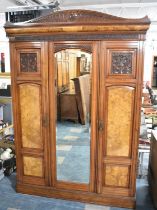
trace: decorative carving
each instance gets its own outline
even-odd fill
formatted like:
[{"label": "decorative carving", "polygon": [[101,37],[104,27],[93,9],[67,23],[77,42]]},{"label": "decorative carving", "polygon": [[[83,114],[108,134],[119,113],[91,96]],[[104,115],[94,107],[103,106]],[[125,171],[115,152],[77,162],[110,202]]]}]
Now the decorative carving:
[{"label": "decorative carving", "polygon": [[140,35],[136,34],[95,34],[86,35],[78,34],[80,35],[74,34],[76,35],[70,34],[66,35],[58,34],[59,35],[43,36],[18,36],[11,40],[14,41],[26,41],[24,40],[31,41],[44,41],[42,40],[49,41],[72,41],[76,40],[80,41],[85,40],[91,41],[90,40],[109,40],[115,39],[132,40],[136,40],[140,38]]},{"label": "decorative carving", "polygon": [[38,71],[37,64],[37,53],[20,53],[20,71],[23,72],[36,72]]},{"label": "decorative carving", "polygon": [[136,23],[140,22],[141,24],[144,23],[150,23],[148,17],[146,17],[139,19],[129,19],[118,17],[103,13],[95,11],[85,10],[66,10],[62,11],[52,12],[47,15],[28,21],[26,24],[29,23],[42,23],[49,24],[47,23],[54,24],[66,24],[70,25],[71,23],[80,24],[87,23],[89,24],[100,23],[104,24],[113,22],[118,23]]},{"label": "decorative carving", "polygon": [[55,53],[61,51],[61,50],[70,49],[80,49],[85,51],[86,52],[92,53],[90,52],[92,52],[92,48],[91,45],[86,45],[84,42],[84,45],[55,45]]},{"label": "decorative carving", "polygon": [[112,59],[111,63],[112,61],[111,73],[114,74],[132,74],[132,53],[130,52],[112,52]]},{"label": "decorative carving", "polygon": [[[139,36],[140,39],[142,35],[145,35],[148,28],[150,24],[150,20],[147,17],[139,19],[126,19],[99,12],[87,10],[67,10],[63,11],[52,12],[44,16],[28,21],[24,23],[15,24],[7,22],[5,26],[5,31],[6,29],[7,36],[11,37],[16,36],[24,36],[26,35],[32,37],[32,35],[38,35],[40,34],[45,36],[46,34],[49,35],[56,34],[54,35],[63,34],[61,35],[77,34],[79,35],[85,33],[99,34],[108,33],[114,34],[119,32],[121,34],[130,34],[136,32]],[[68,40],[67,36],[66,39],[61,40]],[[58,40],[58,37],[54,37]],[[79,37],[76,38],[79,40]],[[22,29],[25,28],[25,30]]]}]

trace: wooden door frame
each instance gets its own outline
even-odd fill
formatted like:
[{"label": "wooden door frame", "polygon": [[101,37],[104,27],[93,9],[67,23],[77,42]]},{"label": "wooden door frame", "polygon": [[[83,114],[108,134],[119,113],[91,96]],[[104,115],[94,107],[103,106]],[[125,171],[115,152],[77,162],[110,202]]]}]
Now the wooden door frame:
[{"label": "wooden door frame", "polygon": [[[140,51],[143,51],[143,43],[136,41],[119,41],[120,42],[114,41],[102,41],[102,44],[100,44],[100,50],[101,54],[105,51],[105,55],[101,57],[100,68],[100,78],[106,78],[100,80],[100,90],[99,119],[102,123],[103,129],[99,131],[99,139],[98,156],[99,172],[98,176],[97,187],[98,193],[102,193],[114,195],[114,188],[110,189],[106,187],[106,192],[103,191],[102,177],[105,178],[102,175],[103,161],[103,157],[105,154],[106,143],[104,143],[104,138],[107,142],[106,135],[107,122],[104,122],[103,126],[103,120],[106,119],[107,121],[107,116],[105,116],[105,110],[107,106],[106,87],[116,86],[131,87],[135,89],[134,98],[134,111],[132,112],[133,120],[132,128],[131,130],[135,132],[130,139],[129,153],[127,157],[120,156],[118,157],[120,161],[115,160],[109,161],[110,157],[105,158],[106,163],[112,164],[112,162],[124,165],[121,162],[121,160],[126,158],[125,165],[130,164],[130,182],[128,188],[124,189],[121,188],[118,192],[120,194],[125,196],[129,196],[129,195],[133,196],[136,190],[135,188],[136,184],[135,182],[136,174],[136,166],[137,158],[138,142],[139,126],[140,112],[141,104],[141,100],[136,100],[141,98],[142,86],[143,70],[142,72],[143,64],[142,66],[143,60],[143,54],[140,54]],[[117,49],[131,49],[129,50],[135,49],[136,52],[134,68],[136,71],[136,75],[134,70],[132,76],[125,76],[125,81],[123,78],[122,82],[120,77],[114,78],[114,76],[108,74],[109,68],[107,65],[107,47],[111,48],[118,47]],[[136,111],[137,116],[133,113]],[[104,98],[106,99],[104,105]],[[105,92],[104,90],[105,87]]]},{"label": "wooden door frame", "polygon": [[[50,139],[51,149],[52,147],[51,155],[52,169],[51,173],[52,181],[51,183],[54,187],[63,189],[74,190],[78,190],[94,192],[95,190],[96,169],[95,165],[96,165],[96,145],[97,121],[98,121],[97,116],[97,96],[98,98],[97,89],[98,74],[97,67],[97,46],[96,42],[86,41],[75,41],[73,42],[49,42],[49,80],[50,108]],[[92,125],[90,126],[92,127],[91,132],[90,156],[90,177],[89,184],[80,183],[63,181],[57,180],[56,175],[56,139],[56,128],[55,117],[56,113],[53,111],[57,108],[55,108],[56,101],[55,92],[55,80],[54,82],[55,74],[55,68],[53,68],[54,64],[54,55],[56,51],[55,48],[62,50],[63,49],[82,49],[82,50],[90,48],[92,49],[92,96],[93,98],[91,106],[92,107],[91,116]],[[62,48],[60,47],[58,46],[62,46]],[[71,48],[68,47],[71,46]],[[89,49],[88,52],[90,52]]]},{"label": "wooden door frame", "polygon": [[[11,61],[12,65],[11,78],[12,89],[13,103],[13,108],[15,132],[15,139],[19,139],[15,141],[16,156],[17,160],[17,182],[34,183],[33,175],[28,175],[24,173],[24,164],[23,157],[25,156],[39,158],[43,157],[42,164],[42,169],[43,173],[42,177],[35,176],[36,183],[43,186],[49,184],[48,171],[48,164],[49,166],[48,159],[48,152],[47,148],[49,148],[47,139],[49,138],[49,129],[47,125],[48,119],[48,85],[47,81],[48,75],[48,60],[45,60],[45,62],[40,64],[40,73],[20,72],[19,61],[18,63],[20,52],[24,51],[28,52],[37,49],[41,51],[40,58],[46,56],[48,52],[47,49],[48,47],[47,42],[39,43],[41,42],[30,42],[28,43],[11,43]],[[21,115],[20,104],[20,96],[19,91],[20,85],[28,85],[36,87],[40,87],[41,113],[41,127],[40,127],[42,135],[42,144],[41,148],[32,148],[23,146],[22,137]],[[43,164],[45,161],[45,165]]]}]

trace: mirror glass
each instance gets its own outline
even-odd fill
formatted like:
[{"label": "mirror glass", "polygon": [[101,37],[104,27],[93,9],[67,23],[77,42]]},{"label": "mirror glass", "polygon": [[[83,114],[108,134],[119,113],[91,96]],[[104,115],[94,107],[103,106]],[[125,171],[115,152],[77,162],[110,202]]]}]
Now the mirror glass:
[{"label": "mirror glass", "polygon": [[56,110],[56,150],[57,180],[68,182],[89,183],[90,171],[90,124],[91,112],[90,114],[91,106],[91,84],[92,58],[92,54],[82,51],[78,49],[67,49],[57,52],[55,55],[56,65],[56,82],[57,86],[56,93]]},{"label": "mirror glass", "polygon": [[154,56],[153,63],[153,73],[152,77],[153,75],[152,82],[152,87],[155,87],[156,89],[157,85],[157,56]]}]

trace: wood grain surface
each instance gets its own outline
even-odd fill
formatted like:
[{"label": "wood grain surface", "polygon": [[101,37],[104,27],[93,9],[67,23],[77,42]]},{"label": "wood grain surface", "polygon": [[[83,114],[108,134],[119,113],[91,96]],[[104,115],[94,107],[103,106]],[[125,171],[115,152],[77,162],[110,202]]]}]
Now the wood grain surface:
[{"label": "wood grain surface", "polygon": [[41,99],[40,86],[38,85],[25,84],[21,84],[19,87],[20,107],[21,113],[21,117],[22,137],[22,141],[23,147],[32,148],[42,148],[42,141],[41,122]]}]

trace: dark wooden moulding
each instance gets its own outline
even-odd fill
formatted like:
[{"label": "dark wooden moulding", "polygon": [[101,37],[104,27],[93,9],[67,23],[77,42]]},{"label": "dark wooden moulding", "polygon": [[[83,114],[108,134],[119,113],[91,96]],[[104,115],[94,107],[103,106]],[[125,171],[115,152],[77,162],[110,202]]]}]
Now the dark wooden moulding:
[{"label": "dark wooden moulding", "polygon": [[[62,11],[53,12],[47,15],[24,23],[14,24],[8,22],[5,26],[6,33],[9,38],[11,54],[11,67],[12,89],[14,122],[17,164],[17,181],[16,188],[18,192],[38,195],[107,205],[131,208],[135,208],[135,198],[138,138],[140,115],[141,95],[143,72],[143,49],[145,36],[150,24],[149,18],[145,17],[141,19],[125,19],[94,11],[82,10],[66,10]],[[56,104],[55,99],[55,82],[54,53],[67,48],[73,49],[78,48],[88,52],[92,52],[93,57],[92,78],[91,128],[90,184],[73,183],[60,181],[56,179],[56,157],[55,108]]]}]

